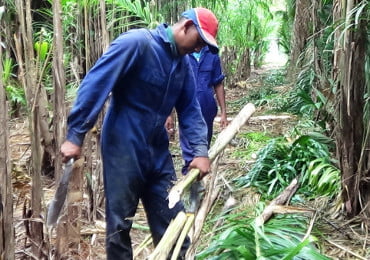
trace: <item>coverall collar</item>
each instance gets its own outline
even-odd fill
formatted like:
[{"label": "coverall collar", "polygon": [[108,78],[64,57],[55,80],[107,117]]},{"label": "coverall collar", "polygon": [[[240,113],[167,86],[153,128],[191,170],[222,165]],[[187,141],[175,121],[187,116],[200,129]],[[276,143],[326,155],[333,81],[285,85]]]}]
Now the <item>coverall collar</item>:
[{"label": "coverall collar", "polygon": [[192,55],[199,63],[200,61],[200,60],[203,55],[206,51],[206,47],[208,51],[208,47],[206,46],[204,47],[198,52],[193,52]]},{"label": "coverall collar", "polygon": [[163,24],[158,27],[160,36],[164,41],[170,45],[171,52],[174,57],[178,57],[179,55],[174,38],[172,28],[166,24]]}]

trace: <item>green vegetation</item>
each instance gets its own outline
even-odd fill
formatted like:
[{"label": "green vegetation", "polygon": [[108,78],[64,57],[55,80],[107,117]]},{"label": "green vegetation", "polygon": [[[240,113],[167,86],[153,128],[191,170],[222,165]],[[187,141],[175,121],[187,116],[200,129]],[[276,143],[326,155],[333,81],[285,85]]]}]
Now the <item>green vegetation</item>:
[{"label": "green vegetation", "polygon": [[[233,185],[234,193],[243,192],[257,192],[260,196],[260,203],[247,208],[234,208],[231,214],[221,215],[214,213],[205,230],[213,233],[210,245],[199,252],[197,259],[316,259],[330,259],[321,252],[322,235],[315,224],[312,230],[307,226],[313,221],[310,216],[299,214],[276,215],[262,226],[256,225],[256,217],[262,212],[269,200],[278,196],[290,183],[294,178],[298,177],[299,188],[292,199],[292,204],[302,205],[317,198],[324,197],[332,201],[337,198],[340,192],[340,172],[336,165],[336,161],[332,159],[332,153],[334,146],[333,140],[324,134],[324,129],[317,122],[308,119],[314,110],[302,109],[296,125],[282,136],[274,136],[267,132],[248,132],[240,133],[235,139],[236,146],[231,155],[241,161],[239,167],[245,171],[243,175],[235,178]],[[261,87],[256,91],[259,95],[249,95],[230,103],[233,107],[241,106],[247,102],[258,103],[263,100],[268,100],[264,103],[260,102],[264,107],[268,105],[272,113],[281,111],[281,106],[287,99],[283,92],[273,91],[279,86],[287,83],[283,69],[263,77]],[[224,224],[215,230],[209,228],[213,222],[220,221],[221,218]],[[302,91],[298,88],[295,90],[291,88],[290,93]],[[254,157],[255,161],[251,163]]]},{"label": "green vegetation", "polygon": [[236,158],[237,158],[243,161],[244,160],[249,160],[254,159],[255,155],[256,152],[266,145],[266,144],[271,138],[267,134],[259,132],[250,132],[248,133],[242,133],[238,135],[236,139],[237,141],[236,140],[238,147],[239,148],[234,150],[232,155]]},{"label": "green vegetation", "polygon": [[295,177],[300,176],[300,188],[298,192],[310,198],[314,198],[317,196],[324,195],[332,197],[338,194],[340,186],[340,178],[339,171],[332,163],[330,159],[330,154],[327,145],[319,141],[325,137],[317,133],[311,133],[311,135],[302,135],[292,142],[288,142],[285,138],[277,138],[273,139],[258,153],[256,161],[251,170],[237,181],[240,186],[253,186],[260,192],[265,199],[270,199],[276,197]]},{"label": "green vegetation", "polygon": [[249,214],[249,212],[241,211],[240,213],[228,216],[225,224],[221,227],[209,246],[197,255],[197,259],[219,260],[238,259],[252,260],[257,259],[281,260],[282,259],[304,259],[327,260],[329,258],[321,254],[317,248],[315,235],[306,231],[309,220],[309,218],[301,215],[284,215],[273,218],[269,222],[262,226],[256,224],[256,219]]},{"label": "green vegetation", "polygon": [[14,64],[14,60],[10,58],[6,58],[4,57],[2,62],[3,62],[2,68],[3,67],[2,81],[4,85],[6,94],[9,101],[12,109],[11,113],[15,113],[19,108],[20,107],[24,107],[26,104],[26,102],[24,90],[20,85],[21,84],[17,81],[13,71],[16,65]]},{"label": "green vegetation", "polygon": [[[281,106],[284,101],[284,97],[282,97],[281,92],[276,88],[287,84],[286,73],[284,67],[283,69],[273,70],[268,75],[264,75],[261,80],[262,80],[258,87],[248,88],[246,95],[236,100],[226,102],[230,110],[237,110],[241,107],[249,102],[254,104],[257,108],[260,107],[265,107],[266,112],[271,113],[282,112]],[[253,85],[253,82],[249,83],[249,81],[247,84]]]}]

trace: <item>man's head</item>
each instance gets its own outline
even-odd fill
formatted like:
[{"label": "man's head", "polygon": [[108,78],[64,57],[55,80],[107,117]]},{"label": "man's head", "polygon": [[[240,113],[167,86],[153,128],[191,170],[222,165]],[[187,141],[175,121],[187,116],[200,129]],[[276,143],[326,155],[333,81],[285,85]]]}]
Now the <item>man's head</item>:
[{"label": "man's head", "polygon": [[213,53],[218,53],[218,47],[217,43],[215,39],[217,35],[218,27],[218,21],[215,15],[209,10],[205,8],[197,7],[199,8],[193,8],[183,12],[181,16],[192,20],[195,26],[201,37],[208,46]]},{"label": "man's head", "polygon": [[218,52],[218,47],[217,43],[215,39],[217,34],[218,28],[218,23],[217,19],[213,13],[209,10],[205,8],[194,8],[186,11],[182,13],[180,21],[173,27],[174,31],[174,35],[178,50],[181,55],[187,54],[195,51],[196,52],[206,45],[208,45],[211,52],[216,53]]}]

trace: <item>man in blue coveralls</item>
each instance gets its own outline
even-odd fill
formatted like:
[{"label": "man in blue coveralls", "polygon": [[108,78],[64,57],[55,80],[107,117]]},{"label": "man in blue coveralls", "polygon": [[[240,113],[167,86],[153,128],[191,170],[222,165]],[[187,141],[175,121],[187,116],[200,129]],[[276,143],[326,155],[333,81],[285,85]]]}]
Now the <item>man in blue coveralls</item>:
[{"label": "man in blue coveralls", "polygon": [[[197,99],[200,105],[202,114],[207,126],[207,133],[208,149],[210,145],[213,133],[213,123],[216,116],[218,108],[217,107],[216,98],[220,108],[220,124],[221,128],[225,128],[228,124],[226,112],[225,93],[223,82],[225,77],[222,71],[221,63],[219,55],[211,52],[208,46],[204,46],[199,52],[194,52],[188,55],[192,66],[197,85],[196,90]],[[186,174],[193,159],[194,155],[189,141],[180,128],[180,136],[179,134],[180,143],[184,165],[181,173]],[[166,129],[170,133],[174,128],[174,121],[171,115],[169,116],[165,124]]]},{"label": "man in blue coveralls", "polygon": [[[200,170],[201,178],[210,171],[210,163],[208,156],[207,127],[202,117],[195,93],[195,80],[190,66],[188,53],[197,52],[206,45],[214,52],[218,53],[218,47],[215,39],[218,28],[218,21],[212,12],[204,8],[194,8],[184,12],[179,21],[172,26],[161,24],[155,30],[141,29],[131,30],[119,36],[86,75],[79,89],[77,98],[68,118],[68,126],[66,140],[60,148],[64,163],[70,158],[79,158],[86,131],[92,128],[107,98],[111,95],[109,108],[104,120],[101,141],[102,145],[101,149],[103,162],[104,186],[106,199],[106,244],[107,260],[132,259],[132,247],[129,233],[139,200],[141,198],[146,214],[155,246],[159,242],[170,222],[184,207],[180,201],[172,210],[168,208],[168,191],[176,179],[173,163],[168,147],[168,139],[164,124],[174,107],[177,111],[181,130],[190,142],[195,157],[190,166]],[[182,252],[183,256],[189,244],[189,238],[184,243]]]}]

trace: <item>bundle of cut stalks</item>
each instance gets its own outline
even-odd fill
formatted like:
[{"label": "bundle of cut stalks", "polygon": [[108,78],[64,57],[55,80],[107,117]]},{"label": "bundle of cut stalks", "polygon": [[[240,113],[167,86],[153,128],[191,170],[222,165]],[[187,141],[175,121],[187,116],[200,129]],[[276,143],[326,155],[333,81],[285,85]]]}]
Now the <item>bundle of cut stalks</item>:
[{"label": "bundle of cut stalks", "polygon": [[[171,260],[177,258],[184,240],[194,222],[195,214],[191,213],[180,212],[170,224],[158,245],[156,247],[152,254],[147,258],[150,260],[166,260],[173,249]],[[225,129],[220,133],[209,151],[209,157],[212,163],[216,159],[217,155],[223,150],[239,131],[240,129],[247,121],[255,111],[255,106],[249,102]],[[171,208],[180,200],[183,193],[186,190],[197,180],[200,173],[198,169],[193,169],[169,191],[169,207]]]}]

